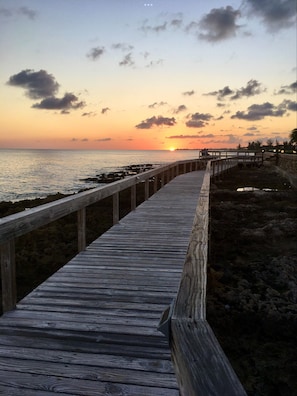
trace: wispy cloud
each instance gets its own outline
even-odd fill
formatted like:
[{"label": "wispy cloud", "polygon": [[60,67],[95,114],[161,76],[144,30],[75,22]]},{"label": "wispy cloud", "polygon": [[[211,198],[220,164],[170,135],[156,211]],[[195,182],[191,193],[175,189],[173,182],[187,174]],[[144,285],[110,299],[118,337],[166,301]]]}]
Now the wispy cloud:
[{"label": "wispy cloud", "polygon": [[219,90],[210,92],[203,95],[210,96],[216,96],[217,98],[217,100],[222,100],[226,97],[232,95],[234,92],[229,86],[225,86],[225,87]]},{"label": "wispy cloud", "polygon": [[100,58],[105,52],[105,48],[101,46],[102,47],[97,46],[97,47],[92,48],[87,55],[87,57],[94,61]]},{"label": "wispy cloud", "polygon": [[207,113],[198,113],[197,111],[197,113],[189,115],[188,117],[190,118],[189,121],[186,122],[186,126],[192,128],[201,128],[207,125],[208,123],[207,121],[211,120],[213,118],[211,114]]},{"label": "wispy cloud", "polygon": [[122,66],[134,66],[135,62],[134,61],[132,58],[132,53],[129,53],[125,55],[122,61],[119,62],[119,65]]},{"label": "wispy cloud", "polygon": [[261,94],[261,93],[265,92],[265,88],[263,88],[261,83],[260,83],[256,80],[253,79],[249,81],[248,82],[246,86],[247,87],[243,87],[237,90],[236,91],[234,95],[232,96],[231,97],[232,100],[236,100],[245,97],[249,97]]},{"label": "wispy cloud", "polygon": [[149,105],[148,108],[154,109],[160,107],[167,105],[167,102],[166,102],[160,101],[162,102],[154,102],[154,103]]},{"label": "wispy cloud", "polygon": [[154,32],[157,33],[162,32],[166,30],[168,25],[167,21],[165,21],[159,24],[154,25],[150,25],[148,19],[146,19],[143,23],[143,24],[140,29],[144,32],[146,33],[150,32]]},{"label": "wispy cloud", "polygon": [[107,142],[112,140],[113,139],[108,137],[106,138],[99,138],[94,141],[101,142]]},{"label": "wispy cloud", "polygon": [[296,81],[289,85],[280,86],[282,87],[274,94],[279,95],[283,95],[281,94],[288,95],[293,94],[297,92],[297,81]]},{"label": "wispy cloud", "polygon": [[115,43],[111,45],[112,49],[121,50],[126,52],[129,51],[133,50],[134,46],[126,43],[118,42],[120,43]]},{"label": "wispy cloud", "polygon": [[180,105],[175,109],[173,111],[174,114],[179,114],[179,113],[187,110],[187,107],[186,106],[182,104],[183,105]]},{"label": "wispy cloud", "polygon": [[8,18],[16,15],[23,16],[27,17],[28,19],[33,20],[36,18],[37,14],[38,13],[34,10],[28,7],[24,6],[17,8],[9,8],[1,7],[0,10],[0,16],[2,16]]},{"label": "wispy cloud", "polygon": [[35,19],[36,15],[37,15],[36,11],[25,6],[18,8],[17,11],[20,15],[21,15],[25,16],[32,20]]},{"label": "wispy cloud", "polygon": [[110,112],[110,108],[106,107],[101,109],[101,114],[106,114],[109,110]]},{"label": "wispy cloud", "polygon": [[82,117],[93,117],[97,115],[95,112],[84,112],[83,114],[82,112]]},{"label": "wispy cloud", "polygon": [[194,135],[174,135],[166,137],[168,139],[199,139],[208,138],[212,138],[216,135],[210,134],[196,134]]},{"label": "wispy cloud", "polygon": [[228,86],[226,86],[222,89],[204,94],[205,95],[216,96],[217,100],[221,101],[228,97],[231,100],[236,100],[240,99],[244,97],[249,97],[261,94],[261,93],[265,92],[265,89],[259,81],[252,79],[247,82],[246,86],[239,89],[235,89],[235,90],[232,89]]},{"label": "wispy cloud", "polygon": [[184,96],[191,96],[195,94],[195,91],[193,90],[189,90],[191,91],[186,91],[182,93]]},{"label": "wispy cloud", "polygon": [[170,118],[161,116],[155,117],[157,116],[152,116],[154,117],[148,118],[137,125],[135,127],[139,129],[150,129],[154,126],[174,126],[176,123],[176,121],[174,117]]},{"label": "wispy cloud", "polygon": [[282,106],[288,110],[289,111],[297,111],[297,101],[285,100],[284,100],[281,105]]}]

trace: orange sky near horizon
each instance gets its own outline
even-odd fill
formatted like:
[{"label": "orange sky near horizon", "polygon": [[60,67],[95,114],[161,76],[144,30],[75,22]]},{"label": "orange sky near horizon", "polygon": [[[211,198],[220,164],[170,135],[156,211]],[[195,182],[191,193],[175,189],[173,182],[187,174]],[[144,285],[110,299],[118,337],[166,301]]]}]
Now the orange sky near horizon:
[{"label": "orange sky near horizon", "polygon": [[[118,149],[223,148],[236,148],[258,140],[265,144],[268,139],[281,142],[289,139],[289,134],[297,125],[296,12],[290,0],[285,4],[280,0],[270,3],[256,3],[251,0],[243,0],[239,7],[236,1],[213,0],[212,4],[190,0],[186,3],[161,0],[151,3],[144,3],[138,0],[108,1],[77,0],[70,5],[68,0],[53,0],[49,2],[34,0],[0,0],[0,49],[3,61],[0,73],[1,88],[0,97],[2,108],[0,116],[0,148]],[[275,16],[274,7],[283,11]]]}]

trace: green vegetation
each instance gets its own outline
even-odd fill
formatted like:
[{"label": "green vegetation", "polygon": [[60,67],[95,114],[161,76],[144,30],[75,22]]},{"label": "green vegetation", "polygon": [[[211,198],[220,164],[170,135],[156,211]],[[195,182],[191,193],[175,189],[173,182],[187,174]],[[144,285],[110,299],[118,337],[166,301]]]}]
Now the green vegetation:
[{"label": "green vegetation", "polygon": [[[248,142],[247,149],[247,150],[256,151],[270,151],[286,153],[290,154],[294,153],[295,154],[297,150],[296,146],[297,142],[297,128],[296,128],[291,131],[290,136],[290,140],[288,141],[283,141],[283,143],[280,143],[276,138],[275,143],[273,139],[268,139],[265,145],[261,140],[251,141],[253,142]],[[238,144],[238,149],[242,149],[243,148],[239,145]]]},{"label": "green vegetation", "polygon": [[295,144],[296,146],[297,142],[297,128],[296,128],[292,130],[290,136],[290,142],[291,144]]}]

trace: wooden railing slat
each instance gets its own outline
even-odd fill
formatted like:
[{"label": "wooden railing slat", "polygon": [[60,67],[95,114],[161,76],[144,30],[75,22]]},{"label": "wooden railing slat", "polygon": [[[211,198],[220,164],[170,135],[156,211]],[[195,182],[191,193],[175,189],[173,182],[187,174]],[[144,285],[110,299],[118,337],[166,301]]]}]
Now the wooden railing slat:
[{"label": "wooden railing slat", "polygon": [[234,371],[206,320],[206,297],[207,275],[208,239],[209,207],[210,177],[224,171],[231,164],[222,165],[222,160],[217,161],[209,161],[206,169],[202,187],[200,193],[191,235],[182,275],[169,326],[169,339],[173,361],[181,396],[194,396],[198,395],[217,396],[242,396],[246,394]]},{"label": "wooden railing slat", "polygon": [[78,250],[79,252],[86,249],[86,208],[82,208],[77,212],[78,224]]},{"label": "wooden railing slat", "polygon": [[15,255],[15,243],[14,239],[13,239],[1,245],[1,269],[2,291],[2,300],[3,312],[9,311],[15,308],[17,299],[16,294],[16,278]]},{"label": "wooden railing slat", "polygon": [[195,396],[199,395],[216,396],[246,396],[246,393],[224,353],[207,321],[201,320],[197,321],[189,320],[178,321],[172,319],[171,326],[172,334],[171,343],[172,355],[181,396]]},{"label": "wooden railing slat", "polygon": [[113,195],[113,223],[114,225],[118,223],[119,221],[119,194],[118,192]]}]

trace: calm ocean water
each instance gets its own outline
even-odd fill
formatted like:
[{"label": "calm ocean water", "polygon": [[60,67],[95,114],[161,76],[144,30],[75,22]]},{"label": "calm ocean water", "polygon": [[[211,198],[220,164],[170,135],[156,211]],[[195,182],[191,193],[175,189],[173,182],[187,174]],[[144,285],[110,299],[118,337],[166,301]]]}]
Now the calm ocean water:
[{"label": "calm ocean water", "polygon": [[173,162],[179,160],[197,158],[200,152],[189,150],[172,152],[163,150],[138,151],[118,150],[114,151],[108,150],[105,151],[101,150],[47,150],[36,149],[32,150],[22,149],[15,150],[9,149],[0,149],[0,201],[10,201],[14,202],[25,199],[29,199],[42,198],[58,192],[65,194],[78,192],[82,189],[98,186],[98,184],[86,182],[81,180],[90,177],[95,177],[97,174],[111,172],[116,170],[120,167],[135,164],[161,164]]}]

